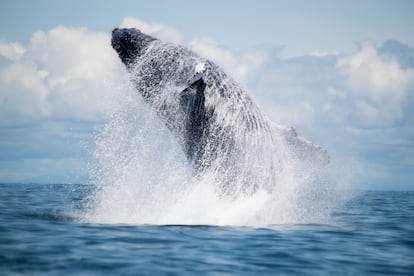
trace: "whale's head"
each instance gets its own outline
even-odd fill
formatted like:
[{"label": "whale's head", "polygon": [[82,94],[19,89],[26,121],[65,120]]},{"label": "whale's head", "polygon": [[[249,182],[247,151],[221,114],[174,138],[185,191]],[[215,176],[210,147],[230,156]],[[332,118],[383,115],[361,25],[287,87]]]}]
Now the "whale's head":
[{"label": "whale's head", "polygon": [[122,28],[124,29],[115,28],[112,32],[112,40],[111,42],[112,46],[117,52],[123,63],[128,67],[133,64],[136,59],[145,52],[145,50],[151,42],[155,40],[155,38],[150,36],[143,33],[137,29],[133,28]]}]

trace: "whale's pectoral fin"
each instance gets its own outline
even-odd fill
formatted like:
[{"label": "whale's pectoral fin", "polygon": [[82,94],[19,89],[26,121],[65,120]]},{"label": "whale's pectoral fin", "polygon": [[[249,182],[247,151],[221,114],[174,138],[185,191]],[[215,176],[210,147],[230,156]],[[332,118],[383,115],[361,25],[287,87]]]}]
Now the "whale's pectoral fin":
[{"label": "whale's pectoral fin", "polygon": [[286,143],[291,146],[292,151],[295,156],[301,160],[304,160],[310,162],[315,165],[319,165],[324,166],[330,164],[330,156],[327,150],[323,149],[321,146],[317,145],[312,142],[305,139],[297,134],[295,129],[291,127],[286,127],[272,123],[273,130],[280,134]]},{"label": "whale's pectoral fin", "polygon": [[181,91],[180,96],[180,104],[184,114],[188,116],[186,122],[186,132],[187,138],[185,139],[186,143],[184,146],[188,158],[197,165],[201,157],[203,149],[203,144],[202,139],[204,131],[206,131],[207,119],[205,105],[205,97],[204,93],[206,86],[206,84],[201,76],[196,75],[188,87]]},{"label": "whale's pectoral fin", "polygon": [[197,110],[204,109],[204,100],[205,102],[204,92],[206,85],[206,84],[203,79],[201,74],[196,74],[189,84],[188,87],[183,90],[180,94],[181,98],[180,103],[183,108],[188,111],[193,111],[195,112]]}]

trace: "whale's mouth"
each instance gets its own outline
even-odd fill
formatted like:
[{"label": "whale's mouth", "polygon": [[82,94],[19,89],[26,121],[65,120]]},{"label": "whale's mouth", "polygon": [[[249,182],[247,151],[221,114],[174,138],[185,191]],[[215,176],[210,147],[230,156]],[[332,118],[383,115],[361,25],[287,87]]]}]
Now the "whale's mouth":
[{"label": "whale's mouth", "polygon": [[144,34],[140,30],[133,28],[124,28],[120,29],[116,27],[112,32],[112,39],[111,43],[113,48],[118,54],[122,61],[125,65],[129,65],[134,62],[136,58],[142,54],[148,45],[152,41],[156,39],[152,37]]}]

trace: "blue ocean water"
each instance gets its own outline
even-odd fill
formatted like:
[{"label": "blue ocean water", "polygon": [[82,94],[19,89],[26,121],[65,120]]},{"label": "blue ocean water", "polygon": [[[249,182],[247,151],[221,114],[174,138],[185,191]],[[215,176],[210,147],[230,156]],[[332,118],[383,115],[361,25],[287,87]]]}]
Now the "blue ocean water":
[{"label": "blue ocean water", "polygon": [[390,275],[414,275],[414,191],[370,191],[361,193],[333,214],[332,224],[272,225],[258,228],[250,227],[195,225],[154,225],[98,224],[82,222],[77,219],[77,214],[84,208],[85,198],[90,192],[92,186],[80,185],[0,184],[0,270],[2,275],[29,274],[107,274],[137,275],[154,274],[279,274],[322,275],[326,274],[353,275],[377,274]]}]

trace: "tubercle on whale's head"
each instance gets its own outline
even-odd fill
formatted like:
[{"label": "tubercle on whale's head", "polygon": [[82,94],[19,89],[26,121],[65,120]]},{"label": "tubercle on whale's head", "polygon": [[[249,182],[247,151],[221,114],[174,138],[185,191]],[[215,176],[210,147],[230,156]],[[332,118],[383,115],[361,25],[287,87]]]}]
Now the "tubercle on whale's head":
[{"label": "tubercle on whale's head", "polygon": [[144,52],[146,48],[155,38],[151,36],[144,34],[139,30],[134,28],[115,28],[112,32],[112,40],[111,42],[112,46],[117,52],[122,61],[127,67],[134,63],[137,57],[138,57]]}]

